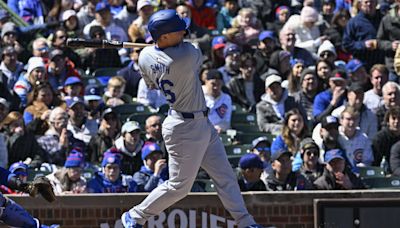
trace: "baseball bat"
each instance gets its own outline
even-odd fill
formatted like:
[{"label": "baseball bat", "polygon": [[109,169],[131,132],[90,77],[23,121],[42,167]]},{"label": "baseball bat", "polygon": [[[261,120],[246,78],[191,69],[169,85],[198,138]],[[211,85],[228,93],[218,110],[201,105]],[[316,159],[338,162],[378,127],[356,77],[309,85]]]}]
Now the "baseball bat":
[{"label": "baseball bat", "polygon": [[66,45],[73,48],[84,48],[88,47],[93,48],[111,48],[109,49],[118,48],[142,48],[153,45],[153,44],[136,43],[130,42],[125,42],[106,40],[91,40],[79,38],[68,38],[66,42]]}]

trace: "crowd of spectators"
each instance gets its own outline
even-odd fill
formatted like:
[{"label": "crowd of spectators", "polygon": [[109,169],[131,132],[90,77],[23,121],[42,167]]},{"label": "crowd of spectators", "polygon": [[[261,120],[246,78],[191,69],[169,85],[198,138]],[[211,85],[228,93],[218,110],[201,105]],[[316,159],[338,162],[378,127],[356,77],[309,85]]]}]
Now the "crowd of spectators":
[{"label": "crowd of spectators", "polygon": [[[168,156],[162,136],[163,111],[169,98],[156,89],[148,88],[141,76],[137,61],[142,48],[119,49],[84,48],[72,49],[66,45],[67,38],[103,39],[144,43],[154,43],[146,25],[151,15],[159,9],[175,9],[180,16],[189,19],[189,31],[185,39],[196,44],[202,50],[204,58],[199,75],[209,113],[208,117],[221,137],[236,126],[231,120],[237,110],[254,115],[257,129],[249,149],[235,165],[241,191],[270,191],[326,189],[365,189],[359,175],[360,167],[379,166],[384,168],[387,175],[400,176],[400,7],[400,0],[240,0],[7,0],[7,6],[15,13],[0,8],[0,164],[26,181],[28,174],[47,167],[51,172],[48,176],[58,194],[117,192],[148,192],[168,179]],[[143,120],[133,118],[123,119],[116,106],[141,104],[154,113]],[[114,73],[98,80],[95,76],[99,69],[115,69]],[[196,181],[191,191],[204,191],[204,187]],[[16,193],[1,185],[3,193]],[[198,179],[209,177],[200,170]],[[20,17],[26,24],[17,23],[14,17]],[[85,174],[92,169],[89,179]]]}]

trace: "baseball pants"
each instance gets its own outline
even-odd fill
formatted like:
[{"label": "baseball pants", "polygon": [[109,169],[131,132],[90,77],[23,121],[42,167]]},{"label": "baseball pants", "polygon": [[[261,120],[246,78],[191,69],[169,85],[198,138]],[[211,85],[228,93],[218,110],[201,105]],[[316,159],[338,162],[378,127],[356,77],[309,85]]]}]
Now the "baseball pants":
[{"label": "baseball pants", "polygon": [[152,191],[142,203],[129,210],[130,216],[136,220],[139,224],[143,224],[152,216],[158,215],[163,211],[187,195],[190,191],[200,167],[202,167],[212,178],[219,196],[224,206],[230,213],[240,228],[255,224],[253,217],[249,214],[245,206],[237,181],[237,179],[227,158],[226,152],[217,132],[207,118],[201,113],[193,119],[185,119],[177,113],[172,114],[167,117],[163,123],[162,131],[169,157],[169,173],[170,179],[162,184]]}]

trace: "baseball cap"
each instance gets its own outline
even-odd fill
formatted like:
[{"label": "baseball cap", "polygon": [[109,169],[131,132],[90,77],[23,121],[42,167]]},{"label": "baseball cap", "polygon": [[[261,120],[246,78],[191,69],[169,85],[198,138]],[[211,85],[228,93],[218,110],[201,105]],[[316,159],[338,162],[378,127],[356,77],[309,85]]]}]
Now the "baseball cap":
[{"label": "baseball cap", "polygon": [[304,149],[315,148],[319,149],[318,145],[315,142],[312,138],[308,137],[306,138],[304,138],[300,143],[300,149]]},{"label": "baseball cap", "polygon": [[108,164],[116,164],[120,166],[121,164],[122,155],[121,154],[119,150],[113,147],[104,152],[103,157],[104,155],[101,165],[103,166],[101,167],[105,167]]},{"label": "baseball cap", "polygon": [[80,150],[75,148],[71,150],[71,151],[66,159],[65,164],[64,162],[64,167],[69,168],[78,167],[82,167],[84,163],[84,157]]},{"label": "baseball cap", "polygon": [[291,158],[292,154],[292,153],[287,150],[281,149],[280,150],[272,151],[271,158],[271,162],[276,160],[283,156],[284,155],[289,155]]},{"label": "baseball cap", "polygon": [[128,132],[129,133],[136,130],[141,130],[140,125],[137,121],[129,121],[125,123],[124,124],[121,129],[121,133],[123,134]]},{"label": "baseball cap", "polygon": [[235,44],[229,44],[227,45],[226,45],[223,52],[224,56],[225,59],[228,55],[229,55],[237,53],[240,53],[241,51],[241,50],[239,46]]},{"label": "baseball cap", "polygon": [[64,21],[65,21],[69,19],[70,17],[75,16],[76,16],[76,12],[75,11],[70,9],[71,10],[67,10],[63,12],[61,17],[63,22]]},{"label": "baseball cap", "polygon": [[333,76],[328,79],[332,80],[346,80],[347,78],[347,74],[346,72],[342,70],[337,69],[333,71]]},{"label": "baseball cap", "polygon": [[62,57],[64,56],[64,52],[62,50],[58,49],[53,49],[49,54],[49,59],[52,60],[56,57],[60,56]]},{"label": "baseball cap", "polygon": [[353,73],[359,69],[359,68],[363,67],[363,63],[359,60],[357,59],[353,59],[349,61],[346,65],[346,69],[348,73]]},{"label": "baseball cap", "polygon": [[103,10],[107,10],[106,9],[110,10],[110,6],[107,2],[101,1],[97,3],[95,8],[95,12],[99,12]]},{"label": "baseball cap", "polygon": [[350,83],[352,84],[348,87],[347,91],[348,89],[348,92],[364,92],[364,88],[363,87],[360,83],[354,82],[355,83]]},{"label": "baseball cap", "polygon": [[213,38],[212,43],[212,47],[215,51],[217,49],[224,48],[226,45],[226,38],[223,36],[217,36]]},{"label": "baseball cap", "polygon": [[84,106],[84,102],[82,98],[80,97],[71,97],[66,99],[65,100],[65,101],[67,105],[68,108],[72,108],[75,105],[79,103],[83,104]]},{"label": "baseball cap", "polygon": [[333,159],[338,158],[345,160],[345,157],[343,151],[339,149],[332,149],[327,151],[326,151],[324,155],[324,160],[327,164],[328,163],[333,160]]},{"label": "baseball cap", "polygon": [[150,143],[148,144],[147,144],[142,148],[141,153],[142,151],[141,156],[142,160],[146,160],[146,159],[151,153],[156,152],[162,153],[161,149],[159,145],[155,143]]},{"label": "baseball cap", "polygon": [[[27,173],[28,165],[27,165],[24,163],[20,161],[21,162],[16,162],[12,164],[9,168],[9,172],[10,172],[17,175],[27,175]],[[19,170],[21,171],[16,171]]]},{"label": "baseball cap", "polygon": [[65,81],[64,83],[64,87],[67,86],[75,84],[82,84],[82,80],[81,82],[80,78],[73,76],[72,77],[68,77]]},{"label": "baseball cap", "polygon": [[329,126],[333,126],[337,128],[339,125],[338,119],[336,117],[332,116],[329,115],[329,116],[324,117],[321,121],[321,127],[324,128],[328,128]]},{"label": "baseball cap", "polygon": [[207,73],[206,79],[209,80],[214,79],[218,79],[222,80],[223,79],[222,75],[218,70],[214,69],[210,69]]},{"label": "baseball cap", "polygon": [[260,158],[260,157],[255,154],[251,153],[247,153],[242,156],[239,161],[239,167],[242,169],[256,168],[263,169],[264,167],[263,163]]},{"label": "baseball cap", "polygon": [[108,108],[104,110],[101,116],[102,118],[103,119],[104,119],[106,115],[111,114],[112,114],[116,117],[114,118],[118,118],[118,113],[116,112],[111,108]]},{"label": "baseball cap", "polygon": [[264,31],[260,33],[258,39],[259,37],[259,41],[263,41],[263,40],[268,38],[269,39],[275,40],[275,36],[273,31],[265,30],[267,31]]},{"label": "baseball cap", "polygon": [[0,97],[0,104],[1,104],[7,108],[9,108],[9,104],[10,105],[5,98]]},{"label": "baseball cap", "polygon": [[265,87],[267,88],[272,85],[272,84],[277,82],[280,83],[282,82],[282,78],[279,76],[275,74],[271,74],[273,75],[268,76],[265,81]]},{"label": "baseball cap", "polygon": [[100,100],[102,99],[101,94],[101,88],[98,86],[94,84],[90,84],[86,86],[85,91],[84,100],[87,101],[96,100]]},{"label": "baseball cap", "polygon": [[148,6],[152,6],[151,1],[147,0],[139,0],[137,3],[137,11],[140,11],[143,7]]},{"label": "baseball cap", "polygon": [[268,142],[269,144],[269,140],[268,138],[264,136],[261,136],[257,138],[252,141],[252,148],[258,147],[256,146],[261,142]]}]

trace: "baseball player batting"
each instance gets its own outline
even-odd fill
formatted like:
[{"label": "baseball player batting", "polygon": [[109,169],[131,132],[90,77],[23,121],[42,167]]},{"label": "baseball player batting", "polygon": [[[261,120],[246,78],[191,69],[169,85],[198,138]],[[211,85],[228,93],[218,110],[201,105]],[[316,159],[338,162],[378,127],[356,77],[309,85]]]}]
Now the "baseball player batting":
[{"label": "baseball player batting", "polygon": [[139,57],[139,67],[143,78],[149,87],[155,87],[162,90],[170,106],[169,114],[162,125],[162,131],[169,157],[169,171],[170,179],[153,190],[142,203],[122,214],[122,224],[126,227],[141,227],[151,217],[159,214],[170,206],[184,197],[188,194],[195,180],[198,171],[200,167],[204,168],[213,180],[220,198],[224,206],[230,213],[235,220],[239,228],[260,228],[246,209],[236,178],[228,161],[224,147],[216,131],[207,118],[208,113],[205,100],[198,75],[203,59],[200,49],[189,42],[182,41],[187,31],[188,23],[179,17],[175,10],[161,10],[152,15],[148,24],[148,29],[157,45],[144,48]]}]

